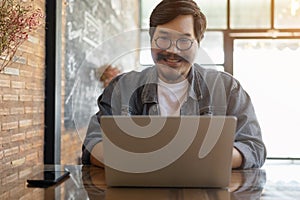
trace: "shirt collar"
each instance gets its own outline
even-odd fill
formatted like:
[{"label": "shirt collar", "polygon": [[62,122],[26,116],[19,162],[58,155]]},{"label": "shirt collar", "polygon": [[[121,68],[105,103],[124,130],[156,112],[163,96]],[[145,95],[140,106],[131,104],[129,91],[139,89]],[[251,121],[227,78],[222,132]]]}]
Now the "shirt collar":
[{"label": "shirt collar", "polygon": [[[155,66],[153,66],[147,74],[147,79],[141,95],[142,101],[144,103],[158,103],[157,91],[158,75],[157,70]],[[200,85],[202,78],[200,74],[199,73],[195,73],[195,67],[199,67],[194,65],[193,64],[187,78],[190,84],[188,94],[188,96],[192,98],[197,101],[201,100],[203,98],[202,95]]]}]

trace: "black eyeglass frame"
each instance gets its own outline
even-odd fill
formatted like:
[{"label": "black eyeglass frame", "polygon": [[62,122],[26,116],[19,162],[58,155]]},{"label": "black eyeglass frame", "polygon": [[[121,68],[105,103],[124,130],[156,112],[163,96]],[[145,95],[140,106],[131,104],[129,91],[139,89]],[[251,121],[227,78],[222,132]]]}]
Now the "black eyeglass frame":
[{"label": "black eyeglass frame", "polygon": [[[190,49],[192,48],[190,47],[192,47],[195,40],[194,40],[187,38],[180,38],[175,41],[176,47],[178,50],[182,51],[186,51]],[[158,37],[155,39],[154,40],[157,47],[163,50],[167,50],[167,49],[171,48],[171,45],[172,47],[174,41],[169,38],[163,37]],[[187,48],[183,49],[179,47],[178,42],[182,40],[187,40],[191,42],[190,46]],[[157,40],[160,40],[158,39],[169,40],[169,46],[167,48],[163,48],[159,46]]]}]

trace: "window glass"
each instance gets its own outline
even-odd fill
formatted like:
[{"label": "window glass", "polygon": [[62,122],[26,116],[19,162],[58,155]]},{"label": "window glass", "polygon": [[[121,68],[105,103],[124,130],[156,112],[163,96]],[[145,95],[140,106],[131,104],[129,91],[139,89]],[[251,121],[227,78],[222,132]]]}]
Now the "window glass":
[{"label": "window glass", "polygon": [[253,29],[270,28],[271,26],[271,19],[270,21],[271,15],[271,0],[230,0],[231,5],[230,6],[230,24],[231,28],[236,29]]},{"label": "window glass", "polygon": [[152,59],[151,53],[151,49],[150,38],[148,31],[142,31],[141,34],[141,40],[140,45],[141,43],[140,58],[140,64],[143,65],[153,65],[154,63]]},{"label": "window glass", "polygon": [[299,77],[300,71],[299,65],[300,45],[300,40],[292,39],[288,40],[278,39],[269,39],[261,40],[257,39],[249,40],[243,40],[234,40],[234,76],[238,79],[249,94],[251,96],[262,131],[263,137],[267,147],[268,153],[268,157],[300,157],[299,139],[300,139],[299,133],[300,99],[300,81]]},{"label": "window glass", "polygon": [[274,24],[275,28],[291,28],[289,29],[296,28],[300,29],[300,0],[275,0],[275,20]]},{"label": "window glass", "polygon": [[208,25],[207,23],[207,28],[212,29],[226,29],[227,27],[227,0],[196,0],[197,3],[202,11],[205,15],[207,19]]},{"label": "window glass", "polygon": [[224,64],[224,48],[223,33],[221,32],[207,31],[204,36],[203,40],[200,43],[200,49],[199,54],[196,60],[197,63],[204,64]]},{"label": "window glass", "polygon": [[159,2],[161,2],[161,0],[141,0],[141,28],[146,29],[150,28],[149,27],[149,22],[150,16],[152,11]]}]

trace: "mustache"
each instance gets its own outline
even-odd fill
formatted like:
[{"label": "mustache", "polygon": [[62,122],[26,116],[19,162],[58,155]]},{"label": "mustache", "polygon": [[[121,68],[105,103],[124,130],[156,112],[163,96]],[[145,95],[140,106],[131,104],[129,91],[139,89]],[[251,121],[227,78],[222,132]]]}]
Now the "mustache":
[{"label": "mustache", "polygon": [[157,53],[157,61],[163,60],[171,58],[171,59],[182,60],[186,62],[189,62],[189,60],[188,56],[181,56],[176,54],[170,53]]}]

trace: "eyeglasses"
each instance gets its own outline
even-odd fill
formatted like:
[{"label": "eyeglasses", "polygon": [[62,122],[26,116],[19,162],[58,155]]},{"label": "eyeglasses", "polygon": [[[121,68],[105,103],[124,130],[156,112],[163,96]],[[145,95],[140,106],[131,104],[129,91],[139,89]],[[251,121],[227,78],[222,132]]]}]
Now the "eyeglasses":
[{"label": "eyeglasses", "polygon": [[[175,41],[176,43],[176,48],[182,51],[184,51],[188,50],[192,47],[194,40],[193,40],[186,38],[180,38]],[[169,49],[172,45],[173,41],[169,38],[165,37],[159,37],[155,39],[155,43],[160,49],[165,50]]]}]

